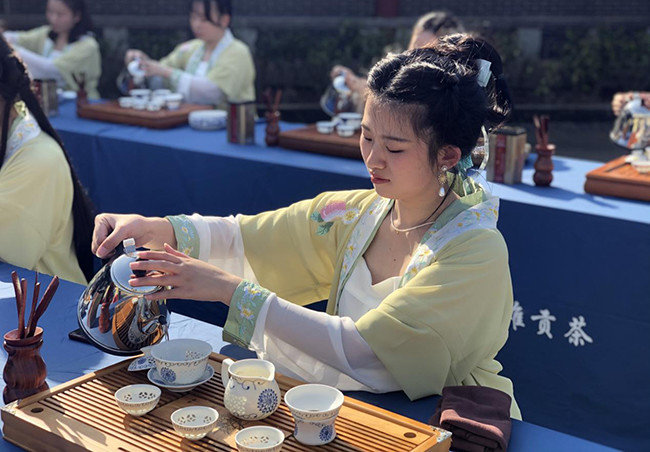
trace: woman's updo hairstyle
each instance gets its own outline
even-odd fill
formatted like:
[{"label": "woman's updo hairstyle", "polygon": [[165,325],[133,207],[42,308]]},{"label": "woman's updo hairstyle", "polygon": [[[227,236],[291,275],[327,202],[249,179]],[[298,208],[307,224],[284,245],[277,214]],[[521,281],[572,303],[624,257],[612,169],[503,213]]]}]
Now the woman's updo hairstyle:
[{"label": "woman's updo hairstyle", "polygon": [[[466,34],[457,34],[443,37],[434,46],[410,50],[396,55],[389,55],[377,63],[368,74],[368,88],[369,100],[387,105],[409,115],[414,132],[429,146],[429,157],[431,164],[435,163],[439,149],[445,145],[457,146],[461,152],[461,159],[467,159],[476,144],[484,125],[490,129],[498,126],[504,122],[511,110],[510,94],[503,79],[501,58],[493,47],[483,40]],[[489,61],[491,65],[491,74],[485,87],[478,84],[479,66],[478,59]]]},{"label": "woman's updo hairstyle", "polygon": [[39,125],[40,129],[54,139],[61,148],[68,163],[70,170],[74,190],[72,211],[74,227],[73,238],[76,255],[79,265],[88,281],[94,276],[93,257],[91,251],[91,242],[94,218],[92,202],[80,182],[72,166],[68,155],[61,139],[48,120],[31,88],[31,81],[23,62],[13,48],[9,45],[4,37],[0,33],[0,96],[4,102],[0,143],[0,167],[2,167],[6,153],[10,128],[9,127],[10,112],[16,101],[22,100]]}]

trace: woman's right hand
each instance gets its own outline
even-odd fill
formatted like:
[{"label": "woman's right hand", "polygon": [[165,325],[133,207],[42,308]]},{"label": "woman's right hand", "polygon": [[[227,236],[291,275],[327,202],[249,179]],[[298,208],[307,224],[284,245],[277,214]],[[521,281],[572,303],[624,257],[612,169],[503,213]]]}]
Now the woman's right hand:
[{"label": "woman's right hand", "polygon": [[164,242],[176,247],[176,241],[172,225],[167,219],[156,217],[147,217],[131,214],[100,214],[95,217],[95,223],[91,248],[93,253],[100,258],[105,258],[111,255],[116,247],[124,240],[128,238],[134,238],[136,247],[144,247],[152,249],[162,249]]},{"label": "woman's right hand", "polygon": [[349,74],[354,75],[353,71],[347,67],[346,67],[342,65],[335,65],[331,70],[330,74],[330,78],[333,80],[335,78],[340,75],[345,75],[347,79]]},{"label": "woman's right hand", "polygon": [[125,65],[127,65],[132,61],[136,59],[147,60],[149,59],[148,55],[141,51],[142,50],[134,49],[128,49],[125,55]]}]

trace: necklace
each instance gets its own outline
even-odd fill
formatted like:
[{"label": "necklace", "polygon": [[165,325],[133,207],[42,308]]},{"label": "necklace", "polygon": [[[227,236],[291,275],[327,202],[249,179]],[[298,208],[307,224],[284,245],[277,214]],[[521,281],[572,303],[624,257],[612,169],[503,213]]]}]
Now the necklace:
[{"label": "necklace", "polygon": [[[420,228],[426,226],[432,225],[436,221],[425,222],[421,224],[412,227],[401,229],[396,227],[394,223],[394,205],[391,209],[391,215],[390,220],[391,226],[396,232],[401,233],[412,231]],[[439,210],[443,203],[444,203],[445,199],[443,199],[435,209],[425,220],[427,220],[433,216]]]}]

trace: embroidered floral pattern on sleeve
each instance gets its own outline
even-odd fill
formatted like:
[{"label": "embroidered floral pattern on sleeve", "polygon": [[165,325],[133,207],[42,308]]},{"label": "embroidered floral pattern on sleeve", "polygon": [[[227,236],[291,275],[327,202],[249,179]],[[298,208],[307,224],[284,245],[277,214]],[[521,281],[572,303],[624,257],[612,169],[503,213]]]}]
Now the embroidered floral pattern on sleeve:
[{"label": "embroidered floral pattern on sleeve", "polygon": [[244,280],[238,286],[232,298],[227,320],[224,329],[229,338],[233,338],[236,343],[248,347],[254,332],[256,322],[261,309],[271,292],[252,282]]},{"label": "embroidered floral pattern on sleeve", "polygon": [[198,258],[200,246],[197,230],[189,218],[185,215],[177,215],[164,217],[172,224],[177,242],[178,250],[186,255],[194,258]]},{"label": "embroidered floral pattern on sleeve", "polygon": [[319,211],[316,211],[311,214],[310,219],[318,223],[317,235],[323,235],[327,234],[333,225],[335,220],[340,219],[345,224],[350,224],[358,218],[359,214],[359,210],[356,208],[347,208],[345,202],[342,201],[338,202],[334,202],[327,205]]}]

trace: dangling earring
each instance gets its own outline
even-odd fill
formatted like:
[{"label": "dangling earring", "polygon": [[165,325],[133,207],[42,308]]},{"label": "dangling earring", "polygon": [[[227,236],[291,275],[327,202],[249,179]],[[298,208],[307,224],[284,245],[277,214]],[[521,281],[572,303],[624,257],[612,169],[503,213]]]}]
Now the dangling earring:
[{"label": "dangling earring", "polygon": [[447,181],[447,175],[446,175],[448,168],[444,165],[440,168],[440,172],[438,176],[438,180],[440,185],[439,195],[441,198],[445,196],[446,192],[445,187],[445,185]]}]

